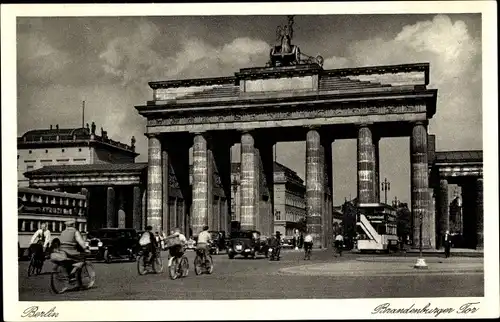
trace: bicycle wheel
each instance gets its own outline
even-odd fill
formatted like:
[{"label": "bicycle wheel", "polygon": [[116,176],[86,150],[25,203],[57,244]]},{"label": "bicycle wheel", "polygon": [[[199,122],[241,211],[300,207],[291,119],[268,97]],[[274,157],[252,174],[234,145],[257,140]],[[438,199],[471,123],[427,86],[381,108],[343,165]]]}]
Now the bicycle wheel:
[{"label": "bicycle wheel", "polygon": [[69,277],[66,268],[61,265],[55,265],[54,270],[51,275],[51,281],[50,283],[52,291],[57,294],[61,294],[63,293],[68,289],[69,281]]},{"label": "bicycle wheel", "polygon": [[44,262],[43,260],[38,260],[36,264],[37,264],[36,267],[35,271],[36,275],[40,275],[43,268]]},{"label": "bicycle wheel", "polygon": [[183,256],[181,261],[182,277],[184,277],[188,276],[189,272],[189,265],[187,257]]},{"label": "bicycle wheel", "polygon": [[200,275],[202,271],[202,262],[201,258],[197,255],[195,258],[194,263],[194,267],[195,273],[196,275]]},{"label": "bicycle wheel", "polygon": [[159,254],[157,256],[156,255],[152,264],[153,268],[153,271],[157,274],[161,273],[163,270],[163,262]]},{"label": "bicycle wheel", "polygon": [[36,265],[35,258],[35,253],[31,254],[30,261],[28,268],[28,277],[35,274]]},{"label": "bicycle wheel", "polygon": [[173,257],[169,262],[168,271],[169,269],[169,275],[172,280],[178,279],[176,278],[179,277],[178,270],[179,260],[177,257]]},{"label": "bicycle wheel", "polygon": [[95,276],[96,276],[94,268],[92,264],[87,262],[84,262],[81,268],[79,269],[77,274],[79,286],[80,288],[87,289],[91,288],[94,285],[95,281]]},{"label": "bicycle wheel", "polygon": [[213,272],[214,267],[213,263],[212,256],[209,255],[206,261],[206,269],[208,274],[212,274]]},{"label": "bicycle wheel", "polygon": [[137,258],[137,267],[139,275],[145,275],[147,272],[146,266],[144,262],[144,257],[143,255],[139,255]]}]

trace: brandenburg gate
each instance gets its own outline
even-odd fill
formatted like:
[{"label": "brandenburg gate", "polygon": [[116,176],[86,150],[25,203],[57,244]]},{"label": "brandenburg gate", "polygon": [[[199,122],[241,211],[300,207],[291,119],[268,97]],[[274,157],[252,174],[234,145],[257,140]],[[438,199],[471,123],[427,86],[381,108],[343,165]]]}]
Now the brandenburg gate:
[{"label": "brandenburg gate", "polygon": [[[379,202],[379,139],[385,137],[410,137],[412,215],[416,223],[423,217],[422,240],[424,247],[435,247],[431,243],[435,218],[429,207],[431,198],[427,155],[428,120],[436,113],[437,89],[426,89],[429,82],[429,63],[323,70],[323,58],[303,55],[297,46],[291,45],[293,18],[289,18],[288,24],[278,30],[280,44],[271,49],[269,63],[264,67],[243,69],[228,77],[156,81],[148,83],[153,91],[153,99],[135,109],[147,120],[146,134],[148,142],[147,205],[147,223],[155,227],[162,227],[162,221],[168,208],[164,205],[168,197],[168,170],[173,169],[184,198],[191,210],[191,226],[196,236],[207,223],[212,228],[214,222],[228,232],[228,224],[214,217],[212,190],[214,178],[218,178],[230,206],[231,189],[230,174],[231,169],[230,150],[235,143],[241,144],[241,229],[257,229],[267,236],[273,232],[273,144],[286,141],[306,141],[306,198],[307,228],[313,234],[316,247],[331,245],[332,236],[330,218],[334,178],[332,176],[332,141],[357,138],[357,190],[359,203]],[[262,211],[261,189],[268,189],[271,211]],[[193,167],[192,186],[189,181],[189,150],[193,147]],[[418,246],[420,225],[413,225],[414,244]],[[392,162],[401,155],[394,155],[384,162]]]}]

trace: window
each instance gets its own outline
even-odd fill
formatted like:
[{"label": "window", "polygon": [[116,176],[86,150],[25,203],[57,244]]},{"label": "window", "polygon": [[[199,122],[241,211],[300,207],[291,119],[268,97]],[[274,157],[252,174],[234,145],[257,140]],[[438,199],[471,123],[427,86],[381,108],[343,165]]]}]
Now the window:
[{"label": "window", "polygon": [[32,154],[32,150],[29,150],[29,154]]},{"label": "window", "polygon": [[34,168],[34,166],[32,165],[27,165],[26,170],[28,171],[32,171]]},{"label": "window", "polygon": [[48,153],[48,150],[45,150],[45,153]]},{"label": "window", "polygon": [[78,152],[81,152],[83,150],[80,148],[79,147]]},{"label": "window", "polygon": [[65,152],[65,149],[62,149],[62,152]]}]

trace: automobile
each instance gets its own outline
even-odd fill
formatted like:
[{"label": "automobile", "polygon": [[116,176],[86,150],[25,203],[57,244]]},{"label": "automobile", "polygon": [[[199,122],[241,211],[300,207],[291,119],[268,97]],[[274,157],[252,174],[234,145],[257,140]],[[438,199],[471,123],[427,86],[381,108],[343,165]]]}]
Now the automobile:
[{"label": "automobile", "polygon": [[281,242],[282,242],[281,247],[284,248],[293,248],[293,237],[291,236],[283,236]]},{"label": "automobile", "polygon": [[231,233],[230,238],[229,244],[227,250],[228,258],[233,259],[237,255],[241,255],[246,258],[250,256],[250,257],[255,258],[259,255],[265,255],[266,259],[268,256],[268,251],[269,247],[267,242],[267,238],[261,238],[261,234],[259,231],[251,230],[244,230],[240,231]]},{"label": "automobile", "polygon": [[211,254],[218,254],[222,250],[226,250],[226,240],[225,231],[208,231],[211,235],[212,242],[210,244],[210,249],[209,249]]},{"label": "automobile", "polygon": [[108,263],[115,259],[128,259],[131,261],[135,261],[139,248],[138,240],[140,237],[135,229],[127,228],[103,228],[91,231],[87,235],[86,247],[90,250],[90,253],[98,259],[102,259]]}]

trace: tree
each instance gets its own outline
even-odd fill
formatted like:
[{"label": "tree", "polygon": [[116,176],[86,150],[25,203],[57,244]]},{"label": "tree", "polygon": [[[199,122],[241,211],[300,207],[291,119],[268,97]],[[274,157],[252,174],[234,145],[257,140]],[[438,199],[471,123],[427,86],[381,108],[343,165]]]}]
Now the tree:
[{"label": "tree", "polygon": [[400,203],[397,212],[396,221],[397,219],[397,235],[403,239],[404,240],[406,240],[407,236],[411,236],[411,212],[408,207],[407,203]]}]

